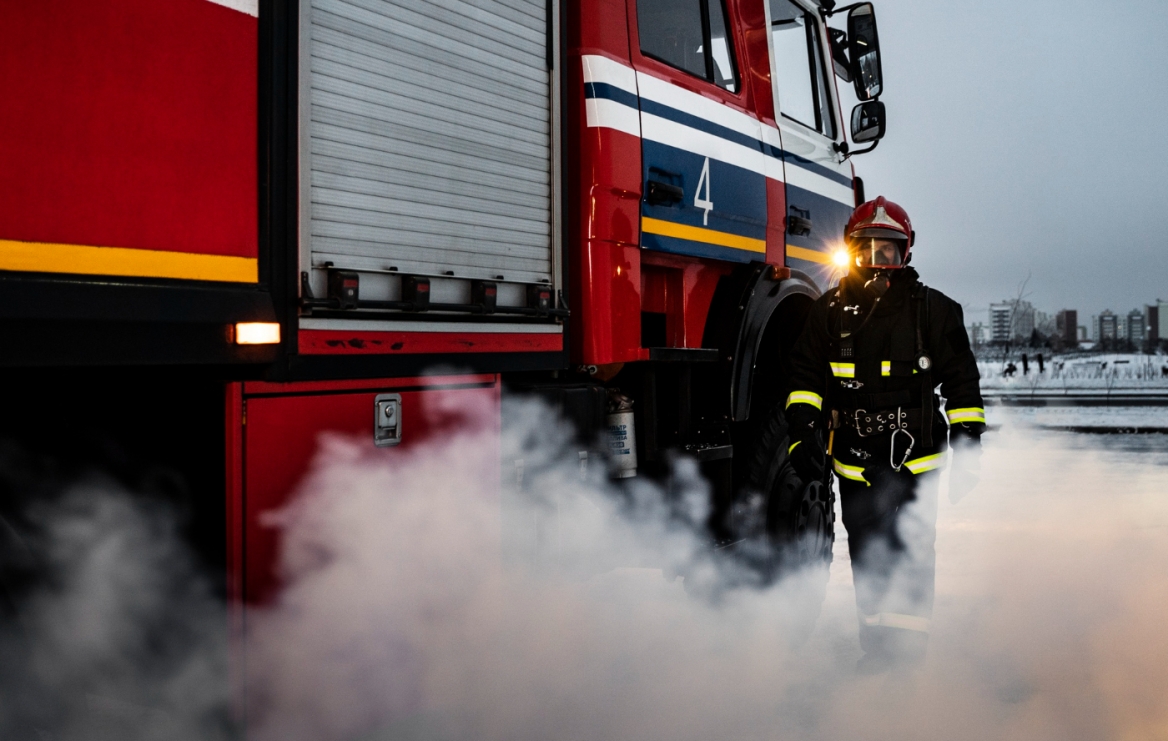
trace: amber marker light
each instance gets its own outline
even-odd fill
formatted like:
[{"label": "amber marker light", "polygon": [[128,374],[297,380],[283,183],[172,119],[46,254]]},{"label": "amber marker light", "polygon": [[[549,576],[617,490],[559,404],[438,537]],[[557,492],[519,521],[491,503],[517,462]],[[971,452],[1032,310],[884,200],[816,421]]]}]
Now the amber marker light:
[{"label": "amber marker light", "polygon": [[279,323],[271,322],[242,322],[234,324],[233,335],[235,344],[244,345],[254,345],[279,344],[281,336]]}]

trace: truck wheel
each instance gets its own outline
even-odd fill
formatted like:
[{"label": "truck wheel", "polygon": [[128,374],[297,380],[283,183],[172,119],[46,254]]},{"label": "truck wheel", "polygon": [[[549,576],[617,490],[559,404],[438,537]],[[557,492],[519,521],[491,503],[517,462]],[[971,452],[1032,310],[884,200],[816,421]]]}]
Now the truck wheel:
[{"label": "truck wheel", "polygon": [[834,497],[829,474],[821,481],[803,482],[795,472],[787,456],[790,443],[788,427],[781,404],[776,404],[760,427],[753,455],[745,469],[745,484],[736,511],[736,524],[744,541],[764,539],[767,555],[764,570],[770,580],[813,566],[825,566],[831,563],[834,538]]}]

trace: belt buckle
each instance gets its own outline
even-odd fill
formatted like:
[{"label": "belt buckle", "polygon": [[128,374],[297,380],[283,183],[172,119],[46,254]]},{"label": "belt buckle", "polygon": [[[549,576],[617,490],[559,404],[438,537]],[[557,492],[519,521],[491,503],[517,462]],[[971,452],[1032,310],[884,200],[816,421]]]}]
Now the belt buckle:
[{"label": "belt buckle", "polygon": [[864,431],[860,421],[860,414],[868,415],[865,409],[858,409],[853,412],[853,420],[854,426],[859,437],[867,437],[867,435]]}]

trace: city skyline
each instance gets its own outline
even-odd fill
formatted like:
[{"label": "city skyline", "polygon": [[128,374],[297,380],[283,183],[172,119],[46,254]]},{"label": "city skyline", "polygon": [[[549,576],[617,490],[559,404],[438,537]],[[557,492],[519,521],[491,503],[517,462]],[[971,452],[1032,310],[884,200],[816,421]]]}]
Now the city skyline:
[{"label": "city skyline", "polygon": [[1168,301],[1159,299],[1125,311],[1115,311],[1109,308],[1087,316],[1074,308],[1064,307],[1052,313],[1041,310],[1025,299],[1015,298],[991,303],[985,310],[986,320],[982,321],[966,316],[966,328],[974,345],[989,343],[999,344],[1029,341],[1035,332],[1045,339],[1055,340],[1066,345],[1073,345],[1080,342],[1129,341],[1138,347],[1168,339],[1161,330],[1161,317],[1168,318]]}]

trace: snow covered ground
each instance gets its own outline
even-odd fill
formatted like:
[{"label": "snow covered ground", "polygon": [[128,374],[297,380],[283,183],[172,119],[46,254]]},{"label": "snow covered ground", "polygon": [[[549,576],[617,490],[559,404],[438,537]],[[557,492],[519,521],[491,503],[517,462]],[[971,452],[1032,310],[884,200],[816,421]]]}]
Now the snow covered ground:
[{"label": "snow covered ground", "polygon": [[982,392],[989,403],[998,402],[1019,405],[1075,406],[1085,404],[1098,404],[1119,406],[1168,405],[1168,356],[1134,354],[1086,354],[1062,355],[1047,359],[1041,373],[1033,357],[1026,374],[1019,359],[1012,360],[1015,371],[1007,376],[1008,364],[999,360],[979,362]]},{"label": "snow covered ground", "polygon": [[1038,365],[1032,356],[1028,373],[1024,375],[1021,361],[1013,360],[1017,372],[1008,376],[1004,374],[1007,365],[1000,361],[979,361],[983,390],[1022,393],[1032,390],[1079,389],[1089,390],[1116,389],[1145,389],[1168,390],[1168,356],[1133,354],[1062,355],[1048,358],[1042,373],[1038,373]]},{"label": "snow covered ground", "polygon": [[[1014,406],[992,405],[986,408],[988,424],[993,428],[1009,425],[1021,428],[1091,429],[1110,430],[1122,428],[1145,430],[1151,428],[1168,429],[1168,406]],[[1168,439],[1163,445],[1168,446]]]}]

